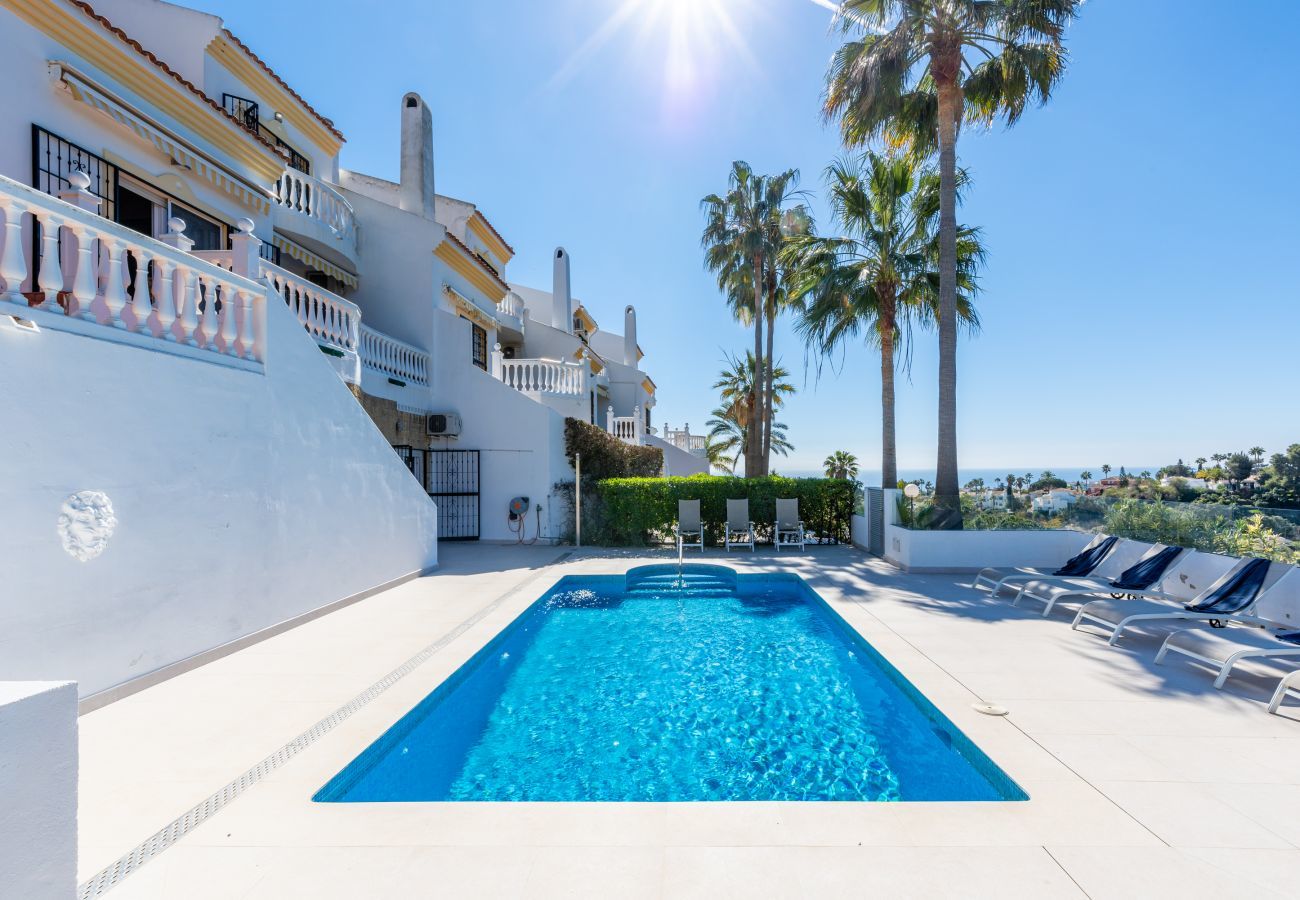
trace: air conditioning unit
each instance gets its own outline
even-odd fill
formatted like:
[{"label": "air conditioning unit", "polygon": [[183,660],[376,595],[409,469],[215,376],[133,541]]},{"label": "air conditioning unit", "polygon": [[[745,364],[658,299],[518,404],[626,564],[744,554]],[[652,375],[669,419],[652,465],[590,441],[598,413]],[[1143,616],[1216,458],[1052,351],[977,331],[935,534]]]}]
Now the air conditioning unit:
[{"label": "air conditioning unit", "polygon": [[455,437],[460,434],[462,426],[460,417],[455,414],[449,413],[445,414],[428,414],[426,432],[430,436]]}]

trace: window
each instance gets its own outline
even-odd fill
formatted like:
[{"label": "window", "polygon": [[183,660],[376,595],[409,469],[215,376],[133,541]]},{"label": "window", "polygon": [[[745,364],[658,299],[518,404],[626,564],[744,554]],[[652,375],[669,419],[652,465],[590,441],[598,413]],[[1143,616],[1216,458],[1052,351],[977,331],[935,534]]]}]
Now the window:
[{"label": "window", "polygon": [[472,363],[481,369],[487,370],[487,331],[471,321]]},{"label": "window", "polygon": [[218,250],[226,247],[222,225],[207,217],[174,201],[169,200],[167,207],[168,218],[175,217],[186,223],[184,234],[193,242],[192,250]]},{"label": "window", "polygon": [[67,177],[74,171],[83,171],[92,179],[88,190],[102,201],[98,213],[107,219],[116,220],[116,201],[118,182],[118,168],[102,158],[32,123],[33,185],[36,189],[55,196],[71,187]]}]

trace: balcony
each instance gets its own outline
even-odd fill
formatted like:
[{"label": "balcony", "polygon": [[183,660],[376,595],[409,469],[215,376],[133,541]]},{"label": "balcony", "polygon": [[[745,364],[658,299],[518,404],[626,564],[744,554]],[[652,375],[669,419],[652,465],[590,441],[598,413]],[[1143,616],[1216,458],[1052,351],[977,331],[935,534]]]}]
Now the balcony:
[{"label": "balcony", "polygon": [[690,433],[688,424],[684,429],[677,430],[665,425],[663,439],[677,448],[697,456],[707,457],[706,440],[704,435]]},{"label": "balcony", "polygon": [[69,177],[72,187],[59,199],[0,175],[0,309],[14,326],[36,332],[46,327],[262,373],[267,356],[266,289],[261,284],[186,252],[189,245],[178,222],[164,240],[154,239],[97,215],[99,200],[88,192],[89,176],[76,171]]},{"label": "balcony", "polygon": [[356,264],[356,223],[355,214],[349,202],[336,188],[312,176],[288,166],[277,182],[272,199],[276,228],[292,235],[310,249],[326,256],[340,256],[350,264]]},{"label": "balcony", "polygon": [[493,354],[494,374],[506,384],[524,393],[552,395],[562,397],[585,397],[587,390],[588,368],[583,364],[541,359],[497,359],[498,351]]},{"label": "balcony", "polygon": [[416,347],[393,338],[366,326],[361,325],[359,355],[363,367],[387,377],[390,383],[400,382],[399,386],[413,385],[428,387],[431,364],[430,355]]}]

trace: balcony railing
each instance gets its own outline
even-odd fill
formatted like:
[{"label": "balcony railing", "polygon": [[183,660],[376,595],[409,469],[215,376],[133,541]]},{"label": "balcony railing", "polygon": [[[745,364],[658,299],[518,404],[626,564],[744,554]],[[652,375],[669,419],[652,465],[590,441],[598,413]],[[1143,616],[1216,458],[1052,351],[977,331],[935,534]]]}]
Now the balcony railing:
[{"label": "balcony railing", "polygon": [[430,355],[416,347],[394,339],[362,324],[360,331],[360,344],[359,353],[362,365],[381,373],[409,384],[428,386],[431,363]]},{"label": "balcony railing", "polygon": [[355,214],[349,202],[336,189],[314,177],[288,167],[276,183],[275,202],[282,207],[292,210],[319,221],[328,227],[337,240],[351,241],[355,234]]},{"label": "balcony railing", "polygon": [[156,341],[160,349],[168,343],[209,351],[219,357],[263,363],[266,358],[265,287],[185,252],[183,226],[175,228],[166,241],[155,240],[94,213],[98,200],[86,190],[90,178],[80,171],[68,177],[72,188],[65,192],[66,202],[0,175],[0,299],[23,309],[33,309]]},{"label": "balcony railing", "polygon": [[639,446],[645,443],[646,429],[641,405],[634,407],[632,416],[619,417],[614,415],[614,407],[611,403],[607,409],[607,415],[608,431],[610,435],[626,443]]},{"label": "balcony railing", "polygon": [[[261,278],[277,293],[281,296],[306,330],[317,340],[340,350],[357,352],[361,326],[361,313],[357,305],[303,278],[264,259],[259,259]],[[232,267],[233,255],[232,251],[196,251],[194,255],[227,270]]]},{"label": "balcony railing", "polygon": [[504,314],[517,318],[521,318],[524,308],[524,304],[522,298],[516,293],[510,290],[497,304],[498,311]]},{"label": "balcony railing", "polygon": [[499,349],[494,355],[494,368],[500,380],[522,392],[549,394],[564,396],[583,396],[586,392],[587,367],[583,364],[540,359],[498,359]]},{"label": "balcony railing", "polygon": [[689,427],[679,430],[670,429],[665,425],[664,434],[664,440],[681,450],[698,455],[706,454],[706,441],[704,435],[690,434]]}]

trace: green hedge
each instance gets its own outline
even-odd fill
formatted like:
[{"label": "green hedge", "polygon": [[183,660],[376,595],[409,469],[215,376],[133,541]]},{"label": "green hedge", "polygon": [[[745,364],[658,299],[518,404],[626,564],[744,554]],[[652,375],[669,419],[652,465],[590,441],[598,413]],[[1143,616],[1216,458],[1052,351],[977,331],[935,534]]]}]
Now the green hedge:
[{"label": "green hedge", "polygon": [[[727,499],[748,498],[758,540],[770,540],[777,498],[798,498],[800,514],[809,532],[809,539],[846,543],[850,540],[851,517],[858,490],[858,483],[839,479],[769,477],[750,479],[725,476],[696,475],[689,477],[659,478],[616,478],[600,480],[593,485],[595,508],[589,516],[587,498],[584,493],[583,543],[614,545],[637,545],[670,539],[677,516],[678,499],[699,499],[708,542],[721,545]],[[590,491],[584,479],[584,492]]]},{"label": "green hedge", "polygon": [[663,453],[659,448],[631,446],[613,437],[599,427],[573,418],[565,418],[565,436],[566,456],[571,466],[575,465],[575,454],[580,452],[584,483],[590,479],[630,477],[656,477],[663,471]]}]

